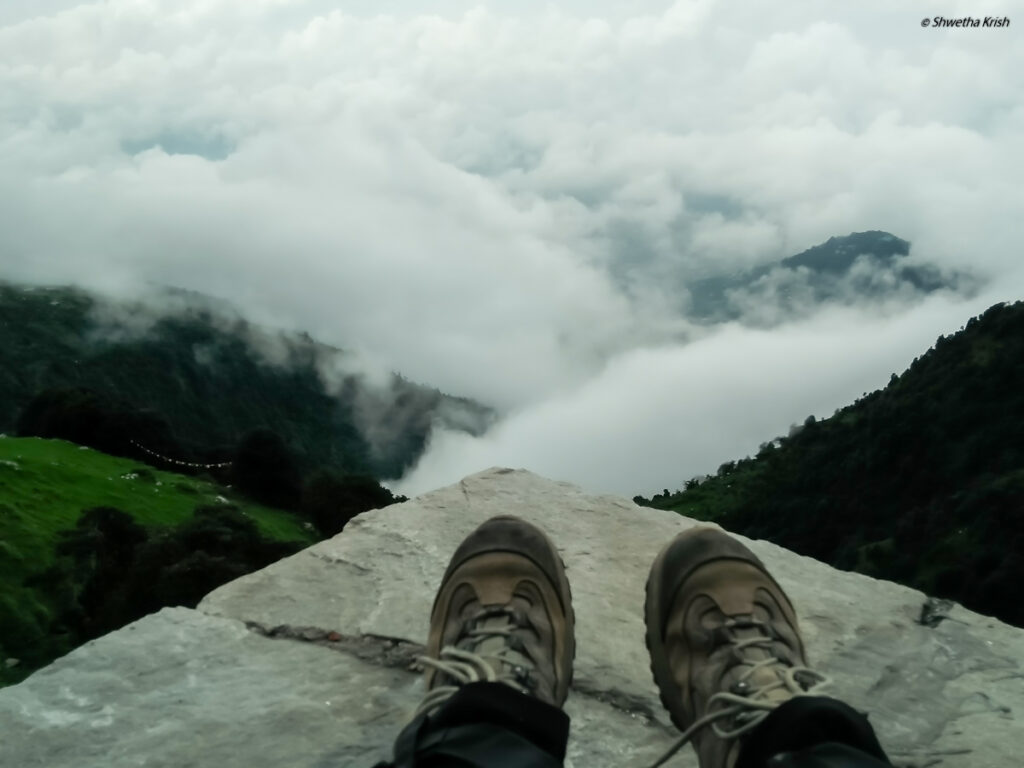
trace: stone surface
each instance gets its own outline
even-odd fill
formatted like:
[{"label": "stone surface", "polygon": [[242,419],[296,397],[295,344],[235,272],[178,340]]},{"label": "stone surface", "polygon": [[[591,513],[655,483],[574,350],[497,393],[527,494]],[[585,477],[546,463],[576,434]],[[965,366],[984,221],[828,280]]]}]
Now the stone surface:
[{"label": "stone surface", "polygon": [[[675,733],[661,709],[649,672],[642,627],[643,583],[657,549],[694,521],[518,471],[492,469],[403,504],[359,516],[338,536],[212,592],[196,610],[168,609],[79,649],[19,685],[0,691],[0,766],[285,765],[296,767],[370,765],[380,758],[422,694],[422,683],[407,667],[425,637],[435,588],[456,545],[479,523],[496,514],[517,514],[544,527],[560,548],[573,589],[578,647],[573,690],[566,707],[573,721],[569,761],[574,766],[645,765],[673,743]],[[799,612],[813,665],[834,679],[833,694],[870,713],[882,741],[898,764],[947,768],[1013,765],[1024,738],[1024,631],[951,605],[933,628],[918,623],[926,596],[901,586],[835,570],[762,541],[748,542],[791,596]],[[671,764],[696,766],[688,747]]]},{"label": "stone surface", "polygon": [[211,617],[186,608],[166,609],[78,649],[14,687],[0,691],[0,766],[48,766],[179,768],[206,766],[241,768],[263,765],[321,767],[356,765],[375,755],[382,757],[409,696],[413,696],[413,675],[309,643],[267,639],[234,620]]}]

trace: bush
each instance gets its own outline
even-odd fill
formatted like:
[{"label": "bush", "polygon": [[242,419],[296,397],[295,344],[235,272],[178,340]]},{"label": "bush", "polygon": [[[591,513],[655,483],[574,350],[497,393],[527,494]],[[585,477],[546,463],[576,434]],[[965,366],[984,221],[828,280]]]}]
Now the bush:
[{"label": "bush", "polygon": [[81,586],[74,599],[64,604],[51,626],[51,632],[68,631],[76,644],[101,635],[167,606],[195,607],[204,596],[222,584],[263,567],[298,550],[302,544],[264,539],[253,521],[233,507],[201,506],[195,510],[192,518],[172,529],[150,535],[125,512],[105,506],[84,511],[75,529],[62,533],[57,549],[61,564],[36,577],[36,581],[59,584],[64,577]]},{"label": "bush", "polygon": [[240,442],[236,450],[232,470],[232,478],[238,490],[257,502],[281,509],[295,509],[299,504],[301,497],[301,477],[294,457],[278,434],[268,429],[259,429],[247,433]]},{"label": "bush", "polygon": [[114,401],[86,388],[48,389],[38,394],[27,404],[18,417],[16,429],[18,435],[62,439],[115,455],[151,460],[152,456],[139,450],[139,444],[159,454],[172,457],[182,457],[187,453],[176,439],[168,423],[159,415],[152,411],[135,409],[123,403]]},{"label": "bush", "polygon": [[302,497],[302,511],[310,520],[320,535],[326,538],[341,532],[350,519],[365,511],[384,507],[397,502],[406,501],[405,497],[395,496],[372,477],[361,475],[341,476],[325,470],[319,470],[311,475],[304,485]]}]

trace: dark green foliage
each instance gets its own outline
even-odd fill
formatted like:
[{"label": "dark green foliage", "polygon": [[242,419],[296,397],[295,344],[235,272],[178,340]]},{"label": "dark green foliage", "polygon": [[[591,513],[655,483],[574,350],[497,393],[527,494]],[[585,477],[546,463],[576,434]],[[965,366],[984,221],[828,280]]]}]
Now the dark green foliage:
[{"label": "dark green foliage", "polygon": [[[248,502],[230,489],[195,478],[188,478],[57,440],[6,437],[0,441],[0,599],[0,661],[0,686],[17,682],[85,640],[165,605],[190,605],[215,586],[316,541],[311,527],[288,513]],[[240,505],[240,510],[231,510],[228,496]],[[272,541],[288,541],[292,544],[278,547]]]},{"label": "dark green foliage", "polygon": [[[71,647],[64,634],[51,627],[50,611],[46,605],[36,602],[26,605],[21,594],[0,593],[0,627],[3,631],[4,639],[0,664],[8,658],[18,659],[19,666],[9,669],[0,666],[0,685],[20,681],[26,674],[68,651]],[[54,595],[59,585],[54,579]]]},{"label": "dark green foliage", "polygon": [[48,438],[60,438],[82,445],[92,445],[99,425],[104,420],[104,410],[94,392],[80,388],[45,390],[31,400],[18,417],[16,430],[19,436],[32,436]]},{"label": "dark green foliage", "polygon": [[[409,382],[396,375],[384,387],[371,387],[357,374],[339,374],[327,389],[321,371],[341,369],[346,354],[301,334],[274,333],[254,326],[198,296],[173,293],[160,298],[176,306],[158,319],[144,306],[118,305],[74,289],[28,288],[0,283],[0,432],[12,432],[23,410],[32,434],[43,434],[55,408],[61,436],[84,432],[108,451],[130,456],[122,447],[129,436],[152,450],[178,460],[197,461],[228,454],[245,433],[262,428],[277,432],[294,453],[303,473],[319,466],[341,467],[347,473],[367,473],[382,477],[397,477],[420,456],[436,419],[455,429],[479,433],[491,422],[490,409]],[[32,403],[34,397],[49,389],[49,401]],[[97,420],[109,434],[96,438]],[[372,414],[372,421],[357,419],[357,413]],[[131,322],[141,322],[144,328],[130,329]],[[81,399],[76,402],[69,393],[78,391]],[[174,425],[170,441],[166,424]],[[158,420],[144,421],[144,413]]]},{"label": "dark green foliage", "polygon": [[224,583],[266,566],[280,558],[292,554],[302,547],[297,543],[272,541],[262,537],[254,523],[235,508],[228,506],[197,507],[193,518],[167,533],[153,536],[139,548],[125,582],[126,609],[130,615],[118,618],[130,620],[165,606],[180,605],[194,607],[208,592]]},{"label": "dark green foliage", "polygon": [[[65,637],[73,645],[99,636],[166,606],[194,606],[210,591],[224,583],[265,566],[301,548],[299,543],[265,540],[252,521],[231,506],[197,507],[192,518],[173,529],[149,533],[124,512],[104,507],[84,511],[74,530],[65,532],[57,547],[58,565],[33,578],[36,585],[48,583],[63,591],[51,634]],[[71,594],[74,584],[80,585],[76,594]]]},{"label": "dark green foliage", "polygon": [[771,541],[839,567],[898,581],[1018,625],[1024,625],[1024,605],[1017,594],[1024,577],[1024,358],[1024,303],[994,306],[953,336],[939,338],[934,348],[880,390],[820,421],[812,418],[754,458],[724,464],[717,475],[670,497],[656,497],[647,504],[714,521],[738,533]]},{"label": "dark green foliage", "polygon": [[[65,612],[60,618],[62,630],[69,631],[86,639],[103,634],[112,622],[110,614],[116,615],[121,609],[111,611],[109,595],[116,592],[133,563],[138,546],[147,540],[148,534],[129,514],[114,508],[98,507],[84,511],[73,529],[63,535],[56,548],[57,555],[68,558],[71,564],[73,581],[84,585],[77,597],[77,602],[65,607]],[[59,582],[60,567],[44,577]]]},{"label": "dark green foliage", "polygon": [[[196,461],[215,461],[221,458],[216,455],[204,455],[193,448],[187,448],[179,443],[166,421],[154,412],[137,410],[111,397],[104,397],[92,390],[78,387],[45,390],[32,399],[18,417],[16,431],[19,436],[63,439],[114,455],[143,458],[152,462],[155,454],[171,457],[188,457]],[[138,445],[146,446],[152,453],[144,453]]]},{"label": "dark green foliage", "polygon": [[340,532],[351,518],[363,512],[408,500],[402,496],[396,497],[370,476],[342,476],[326,471],[318,471],[308,478],[303,489],[302,502],[302,511],[310,520],[320,535],[324,537],[332,536]]},{"label": "dark green foliage", "polygon": [[259,429],[251,432],[243,437],[234,455],[231,470],[232,477],[238,490],[257,502],[281,509],[294,509],[299,505],[301,490],[301,479],[295,458],[279,435],[267,429]]},{"label": "dark green foliage", "polygon": [[131,564],[136,547],[148,538],[145,528],[135,522],[131,515],[112,507],[96,507],[84,511],[77,522],[75,529],[68,531],[57,545],[57,555],[70,557],[74,563],[77,571],[95,573],[109,571],[111,575],[121,572]]}]

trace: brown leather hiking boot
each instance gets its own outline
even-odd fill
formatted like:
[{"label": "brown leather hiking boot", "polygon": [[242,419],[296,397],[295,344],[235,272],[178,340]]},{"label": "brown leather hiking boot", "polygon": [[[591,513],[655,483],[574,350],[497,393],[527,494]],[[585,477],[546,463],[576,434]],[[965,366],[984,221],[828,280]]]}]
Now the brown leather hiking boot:
[{"label": "brown leather hiking boot", "polygon": [[808,667],[793,605],[760,561],[745,545],[714,528],[693,528],[680,534],[662,550],[652,565],[646,588],[646,637],[654,678],[673,723],[684,732],[681,740],[654,765],[660,765],[692,738],[701,768],[732,768],[738,756],[742,737],[782,703],[798,695],[814,695],[828,680]]},{"label": "brown leather hiking boot", "polygon": [[443,578],[433,606],[426,655],[419,660],[426,669],[427,693],[416,714],[430,713],[446,701],[462,684],[478,681],[498,681],[560,708],[566,699],[571,679],[574,654],[574,620],[569,586],[561,560],[553,544],[540,529],[516,517],[505,516],[488,519],[464,540],[453,556]]}]

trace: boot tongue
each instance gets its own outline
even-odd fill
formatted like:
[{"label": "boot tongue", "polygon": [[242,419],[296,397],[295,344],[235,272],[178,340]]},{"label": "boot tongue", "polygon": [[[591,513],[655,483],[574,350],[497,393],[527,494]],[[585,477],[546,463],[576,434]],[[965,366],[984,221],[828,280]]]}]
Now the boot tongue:
[{"label": "boot tongue", "polygon": [[[726,676],[726,690],[745,696],[756,696],[760,702],[784,702],[793,696],[786,687],[776,685],[783,679],[780,670],[781,661],[774,655],[767,643],[746,645],[738,650],[737,654],[742,660],[730,669]],[[733,634],[735,641],[741,641],[757,639],[770,639],[764,629],[757,626],[742,626],[734,627]],[[754,668],[755,663],[769,659],[777,661],[773,664],[768,664]]]},{"label": "boot tongue", "polygon": [[[495,634],[476,635],[471,637],[473,652],[490,661],[494,661],[498,658],[497,654],[508,646],[509,636],[505,634],[512,625],[511,617],[498,615],[499,616],[488,616],[477,621],[473,625],[475,630],[485,632],[493,631]],[[495,670],[500,673],[500,666],[495,666]]]},{"label": "boot tongue", "polygon": [[[474,630],[484,633],[471,637],[472,642],[466,644],[473,652],[482,658],[492,667],[499,678],[510,678],[525,686],[526,677],[534,665],[530,658],[519,650],[510,629],[514,630],[516,625],[512,615],[505,613],[485,615],[473,623]],[[491,630],[495,634],[487,634]]]}]

